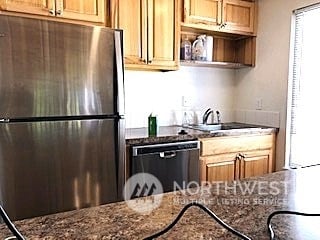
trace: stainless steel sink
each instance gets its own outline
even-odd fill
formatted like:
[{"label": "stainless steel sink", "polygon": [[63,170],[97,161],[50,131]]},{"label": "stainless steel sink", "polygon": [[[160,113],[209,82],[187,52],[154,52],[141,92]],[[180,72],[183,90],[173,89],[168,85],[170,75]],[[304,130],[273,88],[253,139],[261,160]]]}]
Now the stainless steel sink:
[{"label": "stainless steel sink", "polygon": [[223,130],[248,129],[260,129],[262,128],[254,125],[238,123],[222,123],[220,124],[206,124],[192,125],[188,125],[187,127],[192,129],[197,130],[208,132],[213,132]]},{"label": "stainless steel sink", "polygon": [[200,125],[189,125],[188,128],[191,128],[197,130],[209,132],[213,131],[222,130],[222,124],[202,124]]}]

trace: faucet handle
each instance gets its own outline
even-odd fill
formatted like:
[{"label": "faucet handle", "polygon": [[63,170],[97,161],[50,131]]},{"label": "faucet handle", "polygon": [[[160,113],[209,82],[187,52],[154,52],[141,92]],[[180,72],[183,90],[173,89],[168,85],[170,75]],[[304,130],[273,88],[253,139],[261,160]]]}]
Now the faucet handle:
[{"label": "faucet handle", "polygon": [[217,123],[220,124],[221,122],[221,115],[219,111],[216,111],[217,117]]}]

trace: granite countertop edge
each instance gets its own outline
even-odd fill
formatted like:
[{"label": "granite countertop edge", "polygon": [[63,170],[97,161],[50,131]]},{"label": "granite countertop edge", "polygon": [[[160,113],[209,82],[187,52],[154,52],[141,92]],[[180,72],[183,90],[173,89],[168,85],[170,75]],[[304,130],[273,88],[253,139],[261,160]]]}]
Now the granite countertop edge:
[{"label": "granite countertop edge", "polygon": [[[196,140],[202,138],[229,136],[252,135],[256,135],[276,133],[280,130],[274,127],[270,127],[257,125],[256,126],[261,128],[246,128],[238,129],[220,130],[213,132],[207,132],[188,128],[177,125],[172,126],[166,126],[160,127],[160,133],[158,136],[154,136],[148,137],[148,128],[130,128],[126,129],[126,145],[132,145],[149,144],[170,142]],[[183,129],[187,134],[177,134]]]}]

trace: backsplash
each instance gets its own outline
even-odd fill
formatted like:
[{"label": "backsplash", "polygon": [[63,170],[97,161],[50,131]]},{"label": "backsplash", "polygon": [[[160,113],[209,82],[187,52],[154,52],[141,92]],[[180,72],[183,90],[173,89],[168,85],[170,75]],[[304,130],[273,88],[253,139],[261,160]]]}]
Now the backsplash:
[{"label": "backsplash", "polygon": [[[177,71],[162,72],[144,71],[139,71],[125,70],[126,127],[130,128],[147,127],[147,117],[152,112],[158,116],[158,125],[163,126],[181,124],[184,113],[186,111],[190,123],[196,123],[201,120],[202,115],[207,108],[211,107],[214,111],[219,110],[224,122],[230,121],[234,121],[234,113],[233,109],[234,97],[234,85],[235,71],[227,69],[201,68],[197,67],[182,67]],[[183,97],[187,98],[187,106],[183,106]]]},{"label": "backsplash", "polygon": [[243,110],[236,110],[235,113],[235,121],[238,122],[244,123],[255,124],[279,128],[280,126],[280,113],[276,111],[272,111],[252,110],[245,110],[241,109]]}]

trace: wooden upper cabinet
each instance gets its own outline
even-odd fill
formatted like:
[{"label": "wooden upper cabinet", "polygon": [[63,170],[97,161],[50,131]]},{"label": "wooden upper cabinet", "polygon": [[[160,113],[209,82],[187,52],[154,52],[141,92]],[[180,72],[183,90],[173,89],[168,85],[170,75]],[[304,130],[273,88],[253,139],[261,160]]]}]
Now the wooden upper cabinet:
[{"label": "wooden upper cabinet", "polygon": [[187,23],[204,24],[215,25],[219,25],[221,22],[221,0],[185,0],[184,3],[184,22]]},{"label": "wooden upper cabinet", "polygon": [[247,35],[251,35],[255,33],[255,25],[256,5],[256,1],[244,0],[184,0],[184,21],[183,25],[195,28],[198,28],[212,31],[223,32],[237,33]]},{"label": "wooden upper cabinet", "polygon": [[55,1],[53,0],[0,0],[0,10],[4,11],[8,11],[24,13],[35,14],[39,15],[50,16],[54,15],[55,11]]},{"label": "wooden upper cabinet", "polygon": [[224,23],[223,28],[227,30],[233,30],[237,31],[253,33],[254,31],[254,27],[255,7],[255,3],[253,2],[244,1],[240,0],[223,0],[223,7],[222,22]]},{"label": "wooden upper cabinet", "polygon": [[178,11],[178,0],[142,0],[138,1],[124,0],[111,0],[111,26],[114,28],[124,29],[124,44],[125,66],[128,68],[139,68],[172,70],[177,69],[178,65],[179,32]]},{"label": "wooden upper cabinet", "polygon": [[105,22],[105,0],[55,0],[56,2],[56,16],[68,19],[72,19],[77,20],[93,22],[98,22],[102,23]]},{"label": "wooden upper cabinet", "polygon": [[152,65],[158,66],[171,67],[177,67],[178,63],[178,59],[179,29],[177,21],[178,17],[177,9],[178,7],[177,1],[169,0],[150,0],[148,8],[148,63]]},{"label": "wooden upper cabinet", "polygon": [[5,11],[38,15],[46,16],[50,16],[59,18],[92,22],[101,23],[105,23],[105,16],[106,0],[0,0],[0,10]]},{"label": "wooden upper cabinet", "polygon": [[147,56],[146,50],[142,46],[147,46],[147,16],[145,11],[147,2],[146,0],[137,1],[125,0],[112,0],[111,9],[111,27],[121,29],[124,31],[124,42],[125,64],[146,64]]}]

